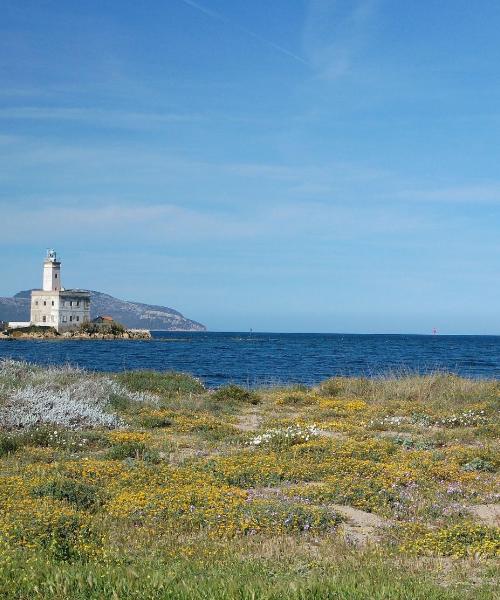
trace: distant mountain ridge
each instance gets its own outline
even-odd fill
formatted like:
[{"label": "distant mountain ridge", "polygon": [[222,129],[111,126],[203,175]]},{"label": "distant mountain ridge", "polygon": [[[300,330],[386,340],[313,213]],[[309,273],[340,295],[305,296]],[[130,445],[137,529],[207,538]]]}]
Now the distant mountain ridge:
[{"label": "distant mountain ridge", "polygon": [[[186,318],[179,312],[171,308],[155,305],[151,305],[137,302],[120,300],[110,295],[96,291],[89,291],[91,299],[91,319],[101,315],[110,315],[117,321],[129,328],[140,328],[152,330],[179,331],[205,331],[206,327],[202,324]],[[13,297],[0,297],[0,320],[7,321],[30,321],[30,302],[31,290],[26,290],[18,293]]]}]

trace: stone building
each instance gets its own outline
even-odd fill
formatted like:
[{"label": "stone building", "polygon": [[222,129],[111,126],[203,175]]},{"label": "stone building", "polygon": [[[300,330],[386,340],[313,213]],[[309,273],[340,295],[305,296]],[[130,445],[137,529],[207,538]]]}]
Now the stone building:
[{"label": "stone building", "polygon": [[65,331],[76,328],[83,323],[90,321],[90,296],[87,291],[75,289],[66,290],[62,287],[61,278],[61,263],[57,260],[56,251],[49,250],[43,265],[43,285],[41,290],[33,290],[31,294],[31,325],[52,327],[59,331]]}]

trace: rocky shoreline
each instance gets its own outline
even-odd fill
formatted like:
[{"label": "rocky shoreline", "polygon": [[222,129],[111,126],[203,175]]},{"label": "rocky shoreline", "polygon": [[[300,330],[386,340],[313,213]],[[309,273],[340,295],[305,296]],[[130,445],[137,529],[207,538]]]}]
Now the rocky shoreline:
[{"label": "rocky shoreline", "polygon": [[119,333],[106,333],[96,332],[92,333],[77,331],[68,331],[60,334],[53,330],[43,332],[39,331],[33,332],[25,332],[13,330],[5,332],[0,332],[0,339],[9,340],[55,339],[90,340],[141,340],[151,339],[151,334],[149,330],[129,329]]}]

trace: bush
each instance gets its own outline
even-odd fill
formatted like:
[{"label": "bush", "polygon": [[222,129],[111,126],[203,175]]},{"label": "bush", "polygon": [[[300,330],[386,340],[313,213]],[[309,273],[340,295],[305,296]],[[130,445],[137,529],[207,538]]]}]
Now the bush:
[{"label": "bush", "polygon": [[487,460],[477,457],[462,466],[463,471],[478,471],[495,472],[495,468],[494,464]]},{"label": "bush", "polygon": [[170,398],[185,394],[199,394],[205,391],[203,384],[197,379],[188,374],[171,372],[141,371],[130,371],[123,373],[117,374],[116,379],[130,390],[137,392],[148,392],[158,394],[166,398]]},{"label": "bush", "polygon": [[297,425],[284,428],[274,429],[268,430],[256,436],[249,441],[249,444],[253,446],[264,446],[276,450],[280,450],[292,446],[306,443],[317,438],[321,431],[314,425],[301,427]]},{"label": "bush", "polygon": [[114,460],[124,460],[128,458],[143,458],[147,449],[147,447],[144,443],[140,442],[128,441],[115,444],[111,447],[107,453],[107,458]]},{"label": "bush", "polygon": [[6,455],[10,454],[16,451],[20,447],[20,443],[18,438],[12,435],[8,434],[0,434],[0,457]]},{"label": "bush", "polygon": [[32,490],[33,497],[49,497],[58,500],[63,500],[73,505],[78,509],[85,510],[89,510],[94,508],[102,503],[100,496],[96,487],[85,483],[81,483],[69,479],[60,481],[52,481],[36,488]]},{"label": "bush", "polygon": [[259,396],[255,392],[247,390],[239,386],[231,384],[231,385],[222,386],[212,394],[211,398],[217,402],[233,404],[242,404],[247,403],[255,405],[259,404],[261,401]]},{"label": "bush", "polygon": [[95,334],[104,334],[119,335],[125,333],[125,327],[120,323],[113,321],[114,322],[102,323],[86,322],[81,324],[77,330],[82,333]]},{"label": "bush", "polygon": [[141,416],[139,422],[142,427],[147,428],[164,428],[172,426],[173,422],[171,418],[163,414],[159,411],[157,411],[156,414],[154,413],[145,414]]},{"label": "bush", "polygon": [[33,334],[49,335],[54,337],[60,335],[54,327],[46,326],[39,326],[31,325],[27,327],[13,328],[15,329],[8,328],[6,332],[8,336],[15,337],[19,337],[26,334],[32,335]]}]

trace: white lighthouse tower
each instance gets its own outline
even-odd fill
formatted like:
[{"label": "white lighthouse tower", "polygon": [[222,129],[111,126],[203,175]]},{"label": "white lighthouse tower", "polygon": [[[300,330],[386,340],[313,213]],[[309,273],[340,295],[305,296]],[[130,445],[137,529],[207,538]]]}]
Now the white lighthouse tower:
[{"label": "white lighthouse tower", "polygon": [[78,328],[81,324],[90,320],[90,296],[87,291],[78,289],[65,290],[61,284],[61,262],[57,260],[57,256],[55,250],[48,250],[43,265],[43,282],[41,290],[33,290],[31,294],[31,324],[37,326],[52,327],[58,331],[68,330]]},{"label": "white lighthouse tower", "polygon": [[57,259],[56,252],[53,250],[48,250],[46,258],[44,261],[43,272],[43,285],[42,287],[43,291],[61,291],[61,280],[60,276],[61,272],[61,264]]}]

